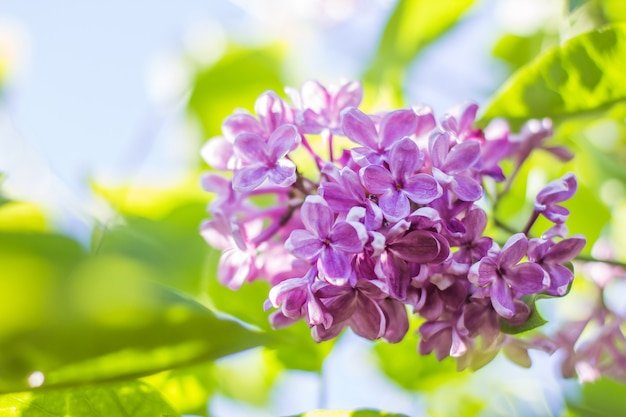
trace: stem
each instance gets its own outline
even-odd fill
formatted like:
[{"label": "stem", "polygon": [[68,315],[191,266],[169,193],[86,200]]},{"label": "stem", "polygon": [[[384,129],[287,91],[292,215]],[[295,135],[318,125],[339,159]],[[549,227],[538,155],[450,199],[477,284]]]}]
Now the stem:
[{"label": "stem", "polygon": [[626,263],[614,260],[604,259],[598,259],[592,256],[584,255],[578,255],[574,260],[585,262],[595,262],[626,268]]},{"label": "stem", "polygon": [[256,246],[257,246],[271,238],[277,231],[287,223],[293,214],[296,209],[300,207],[302,203],[290,206],[288,208],[281,218],[274,222],[267,228],[261,232],[258,236],[251,240],[251,243]]},{"label": "stem", "polygon": [[331,164],[332,163],[334,162],[333,147],[333,133],[325,129],[322,133],[323,137],[325,137],[328,143],[329,160]]},{"label": "stem", "polygon": [[513,229],[513,228],[502,222],[498,219],[496,218],[494,222],[495,226],[499,228],[508,233],[515,234],[519,232]]},{"label": "stem", "polygon": [[532,213],[531,217],[528,222],[523,231],[523,232],[527,237],[530,230],[539,216],[539,212],[535,210],[533,210],[533,215]]},{"label": "stem", "polygon": [[306,139],[304,135],[301,135],[301,143],[313,158],[315,161],[317,166],[320,171],[324,165],[324,161],[316,154]]}]

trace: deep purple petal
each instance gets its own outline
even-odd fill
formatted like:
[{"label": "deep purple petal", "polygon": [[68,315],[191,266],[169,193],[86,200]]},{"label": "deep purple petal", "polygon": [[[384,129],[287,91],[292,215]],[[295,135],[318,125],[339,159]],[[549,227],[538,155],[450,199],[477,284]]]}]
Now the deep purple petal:
[{"label": "deep purple petal", "polygon": [[552,246],[544,257],[542,262],[549,263],[555,263],[560,264],[571,261],[573,259],[582,251],[586,243],[586,239],[581,236],[574,236],[564,239]]},{"label": "deep purple petal", "polygon": [[332,210],[321,196],[312,195],[307,197],[301,208],[301,218],[306,228],[319,238],[323,240],[327,238],[334,222],[334,214]]},{"label": "deep purple petal", "polygon": [[365,187],[370,193],[377,194],[382,194],[390,190],[395,190],[394,184],[394,180],[390,172],[381,166],[377,165],[371,165],[364,168],[362,168],[360,172],[363,183]]},{"label": "deep purple petal", "polygon": [[523,294],[531,294],[540,292],[548,285],[548,278],[545,272],[539,265],[527,262],[515,266],[507,270],[505,280],[516,292]]},{"label": "deep purple petal", "polygon": [[526,236],[522,233],[517,233],[509,238],[505,245],[502,249],[499,256],[498,261],[498,266],[509,267],[515,265],[527,254],[528,244]]},{"label": "deep purple petal", "polygon": [[427,204],[438,198],[442,195],[442,191],[441,187],[433,177],[427,174],[420,173],[407,178],[404,184],[403,190],[404,194],[413,201],[419,204]]},{"label": "deep purple petal", "polygon": [[420,151],[415,142],[408,138],[405,138],[394,145],[391,150],[389,159],[390,159],[389,165],[393,177],[397,179],[408,177],[414,173],[419,167]]},{"label": "deep purple petal", "polygon": [[472,265],[468,278],[472,283],[480,287],[487,285],[499,279],[499,275],[497,271],[497,265],[492,259],[488,258],[483,258],[479,263]]},{"label": "deep purple petal", "polygon": [[401,341],[409,329],[409,325],[407,313],[405,305],[395,300],[387,298],[378,302],[385,316],[386,328],[383,338],[390,343],[397,343]]},{"label": "deep purple petal", "polygon": [[422,230],[416,230],[408,233],[400,239],[388,245],[388,250],[392,251],[398,257],[407,261],[421,264],[430,262],[437,257],[441,249],[439,241],[435,237],[433,233]]},{"label": "deep purple petal", "polygon": [[480,157],[480,143],[474,140],[468,140],[452,147],[446,157],[443,165],[438,167],[449,174],[455,174],[471,168],[476,163]]},{"label": "deep purple petal", "polygon": [[566,294],[568,290],[570,284],[573,280],[574,276],[571,270],[566,267],[562,265],[546,265],[544,267],[550,278],[550,283],[549,287],[546,291],[548,294],[556,296],[562,296]]},{"label": "deep purple petal", "polygon": [[322,241],[316,236],[306,230],[298,229],[292,231],[289,237],[285,242],[285,248],[295,256],[308,261],[314,261],[319,255],[324,245]]},{"label": "deep purple petal", "polygon": [[461,175],[456,175],[450,186],[451,189],[458,198],[463,201],[475,201],[479,200],[482,196],[483,191],[481,185],[473,179],[467,176]]},{"label": "deep purple petal", "polygon": [[234,190],[242,192],[253,190],[262,184],[268,176],[270,170],[264,165],[253,165],[247,166],[241,168],[234,173],[232,183]]},{"label": "deep purple petal", "polygon": [[351,267],[350,257],[343,252],[335,249],[331,246],[324,245],[322,249],[318,263],[320,270],[325,277],[332,279],[341,279],[350,277]]},{"label": "deep purple petal", "polygon": [[291,125],[282,125],[272,133],[268,141],[268,160],[275,161],[283,157],[288,153],[299,138],[299,134],[295,126]]},{"label": "deep purple petal", "polygon": [[464,223],[466,229],[465,238],[468,242],[473,242],[480,238],[485,229],[487,222],[487,215],[483,209],[475,207],[467,213],[463,220],[463,225]]},{"label": "deep purple petal", "polygon": [[356,334],[370,340],[375,340],[383,336],[386,329],[386,320],[383,312],[377,303],[368,298],[360,295],[357,300],[357,308],[353,315],[349,321],[350,326]]},{"label": "deep purple petal", "polygon": [[515,311],[515,307],[510,287],[501,279],[495,279],[491,288],[491,301],[494,308],[499,315],[506,318],[514,317]]},{"label": "deep purple petal", "polygon": [[350,108],[342,113],[342,128],[345,136],[358,144],[370,149],[377,150],[379,147],[377,134],[375,126],[371,119],[365,114],[356,108]]},{"label": "deep purple petal", "polygon": [[386,114],[382,119],[380,123],[380,135],[382,148],[388,148],[401,139],[406,136],[410,136],[414,133],[417,126],[417,115],[411,110],[398,110]]}]

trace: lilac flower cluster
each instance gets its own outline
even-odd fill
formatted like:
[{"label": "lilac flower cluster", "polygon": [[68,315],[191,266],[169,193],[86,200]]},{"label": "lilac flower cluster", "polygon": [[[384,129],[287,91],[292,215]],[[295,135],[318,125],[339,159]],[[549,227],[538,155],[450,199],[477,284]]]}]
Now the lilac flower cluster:
[{"label": "lilac flower cluster", "polygon": [[[484,182],[507,182],[499,162],[508,157],[517,169],[534,149],[542,147],[562,158],[568,158],[567,150],[542,146],[551,133],[549,120],[531,121],[515,136],[503,121],[495,121],[483,130],[473,127],[478,106],[471,104],[438,120],[430,108],[423,106],[370,115],[359,110],[363,92],[359,83],[351,81],[331,90],[311,80],[298,89],[287,89],[292,106],[273,92],[263,93],[255,103],[255,115],[240,110],[223,121],[223,135],[209,140],[201,152],[207,163],[225,174],[207,173],[202,180],[204,189],[216,195],[208,208],[212,217],[203,224],[200,232],[209,244],[222,250],[218,272],[220,282],[236,290],[245,282],[263,278],[272,285],[265,308],[276,308],[270,319],[275,328],[306,319],[317,342],[332,339],[348,326],[361,337],[399,342],[409,329],[409,312],[423,317],[419,350],[423,354],[434,352],[438,359],[453,355],[470,364],[474,351],[499,349],[514,339],[502,333],[502,326],[522,326],[532,312],[526,298],[536,294],[564,296],[574,276],[567,265],[582,249],[586,240],[580,236],[566,237],[567,210],[559,204],[576,193],[576,177],[571,174],[551,183],[539,193],[527,227],[501,245],[485,233],[488,222],[487,208],[497,197],[485,195]],[[554,224],[541,238],[529,238],[530,229],[540,215]],[[312,160],[316,169],[302,172],[303,156]]]}]

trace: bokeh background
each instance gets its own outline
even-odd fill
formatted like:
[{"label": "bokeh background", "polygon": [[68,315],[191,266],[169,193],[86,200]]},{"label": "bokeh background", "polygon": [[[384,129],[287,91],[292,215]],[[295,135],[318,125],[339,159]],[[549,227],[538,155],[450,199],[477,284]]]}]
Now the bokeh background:
[{"label": "bokeh background", "polygon": [[[8,202],[0,207],[0,228],[12,232],[52,233],[65,238],[51,246],[84,253],[94,251],[105,257],[97,262],[85,261],[83,276],[98,276],[108,284],[93,290],[91,278],[77,279],[86,289],[68,297],[79,306],[93,294],[96,307],[127,288],[126,275],[143,275],[205,306],[268,330],[262,306],[268,288],[257,282],[236,293],[219,286],[213,273],[219,254],[206,246],[197,232],[210,196],[200,190],[198,177],[207,167],[198,156],[201,144],[220,133],[221,122],[236,108],[250,109],[260,92],[298,85],[309,78],[334,85],[347,78],[364,81],[366,108],[373,111],[426,102],[440,115],[455,105],[473,100],[483,107],[513,72],[543,52],[578,33],[626,18],[623,2],[565,2],[558,0],[516,0],[452,1],[446,9],[424,2],[381,0],[351,0],[109,1],[105,2],[4,0],[0,5],[0,167],[3,195]],[[178,411],[189,415],[236,416],[270,416],[295,414],[318,408],[339,409],[373,408],[412,415],[541,416],[575,415],[580,399],[611,406],[601,395],[624,395],[624,385],[605,379],[585,391],[576,380],[563,380],[559,374],[559,355],[532,354],[533,366],[526,370],[500,356],[477,373],[455,371],[454,361],[418,357],[416,335],[395,346],[363,341],[348,332],[335,344],[314,345],[303,325],[280,335],[284,338],[234,355],[212,354],[190,366],[169,357],[180,351],[163,351],[165,365],[145,369],[175,369],[144,378],[141,383],[154,388]],[[521,175],[524,179],[506,208],[514,225],[532,192],[569,169],[584,177],[579,198],[572,203],[572,230],[588,235],[587,255],[599,239],[622,261],[626,255],[624,236],[626,132],[624,105],[619,103],[590,116],[563,120],[556,132],[556,143],[571,145],[578,158],[567,166],[558,166],[546,155],[537,156]],[[197,328],[163,327],[155,300],[178,300],[177,295],[122,300],[123,317],[139,317],[137,326],[159,334],[154,345],[173,338],[206,337],[217,328],[198,319]],[[80,338],[65,310],[49,323],[33,318],[29,325],[40,330],[35,346],[42,346],[59,336],[45,330],[58,327],[69,338],[100,340],[100,328],[93,326]],[[581,284],[570,299],[541,303],[542,311],[555,330],[562,317],[584,310],[587,284]],[[31,307],[34,299],[50,302],[50,287],[41,284],[23,306],[4,307],[10,326],[21,324],[12,317],[33,308],[43,317],[54,307]],[[80,345],[63,356],[64,344],[50,357],[24,354],[25,363],[66,364],[90,349]],[[59,259],[49,243],[30,239],[17,255],[45,259]],[[2,339],[7,352],[29,343],[7,330]],[[94,316],[111,328],[107,311],[89,307],[79,320]],[[120,375],[150,374],[127,363],[122,359]],[[625,315],[623,298],[615,296],[606,302]],[[21,292],[3,279],[9,295]],[[58,293],[53,300],[65,304],[67,293]],[[37,386],[38,374],[30,373],[29,386]],[[613,294],[624,294],[623,284],[617,282]],[[82,380],[61,374],[59,382]],[[0,363],[18,375],[22,368]],[[9,380],[2,392],[16,391]],[[139,338],[130,340],[130,346],[141,346]],[[129,340],[116,333],[122,347]],[[37,271],[17,269],[30,277]]]}]

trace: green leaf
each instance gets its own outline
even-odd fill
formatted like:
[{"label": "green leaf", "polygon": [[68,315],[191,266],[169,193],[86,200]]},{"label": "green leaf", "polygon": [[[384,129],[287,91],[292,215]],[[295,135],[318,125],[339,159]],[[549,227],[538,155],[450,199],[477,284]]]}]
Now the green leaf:
[{"label": "green leaf", "polygon": [[364,410],[346,411],[316,410],[293,416],[291,417],[408,417],[403,414],[391,413],[381,411],[366,409],[362,409]]},{"label": "green leaf", "polygon": [[421,50],[453,26],[473,4],[475,0],[451,0],[444,2],[425,0],[399,0],[388,21],[374,57],[364,76],[366,84],[376,86],[390,87],[396,96],[396,101],[401,102],[402,89],[404,78],[408,64],[416,57]]},{"label": "green leaf", "polygon": [[27,392],[0,396],[0,412],[3,416],[12,417],[83,417],[90,416],[97,417],[120,416],[145,417],[174,417],[179,416],[155,389],[146,384],[134,381],[120,384],[83,387],[61,390]]},{"label": "green leaf", "polygon": [[500,321],[502,332],[508,334],[517,334],[531,330],[542,326],[547,322],[540,314],[536,306],[536,300],[543,298],[555,298],[547,295],[540,294],[536,295],[528,295],[521,298],[530,308],[531,311],[527,321],[520,325],[512,325],[503,320]]},{"label": "green leaf", "polygon": [[575,396],[570,396],[566,397],[567,417],[610,417],[624,415],[624,399],[626,396],[626,384],[622,383],[607,378],[603,378],[592,383],[587,383],[582,386],[580,392]]},{"label": "green leaf", "polygon": [[548,117],[559,119],[578,115],[602,109],[626,99],[626,85],[623,81],[623,68],[626,68],[626,25],[620,24],[600,30],[580,35],[549,51],[515,73],[509,80],[495,95],[485,111],[481,121],[482,125],[496,117],[502,117],[508,119],[514,127],[519,127],[526,119]]},{"label": "green leaf", "polygon": [[43,387],[77,385],[91,382],[126,379],[203,361],[211,360],[264,343],[268,336],[248,330],[234,322],[218,318],[209,310],[189,297],[154,282],[155,269],[119,255],[106,255],[90,258],[80,251],[71,240],[57,236],[0,234],[0,315],[4,319],[0,331],[0,392],[17,392],[41,385],[29,382],[29,377],[35,373],[44,374]]}]

